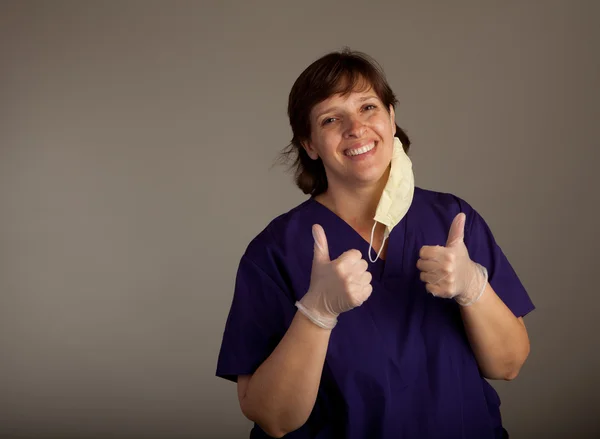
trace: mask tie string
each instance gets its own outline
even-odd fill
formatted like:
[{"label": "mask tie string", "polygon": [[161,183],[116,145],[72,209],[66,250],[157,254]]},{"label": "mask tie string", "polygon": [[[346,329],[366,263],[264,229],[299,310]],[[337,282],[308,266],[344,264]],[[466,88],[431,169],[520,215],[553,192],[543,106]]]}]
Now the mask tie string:
[{"label": "mask tie string", "polygon": [[375,259],[373,260],[371,255],[372,245],[374,237],[374,234],[377,223],[377,221],[375,221],[374,225],[371,232],[371,236],[370,238],[368,255],[371,262],[371,263],[375,263],[379,258],[384,247],[385,242],[388,237],[387,228],[384,234],[383,240],[379,251],[376,255]]}]

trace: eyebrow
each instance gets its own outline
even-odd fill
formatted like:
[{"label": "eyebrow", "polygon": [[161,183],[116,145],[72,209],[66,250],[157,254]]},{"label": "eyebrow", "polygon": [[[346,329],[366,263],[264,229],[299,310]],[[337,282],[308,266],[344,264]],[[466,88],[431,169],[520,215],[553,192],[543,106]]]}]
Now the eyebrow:
[{"label": "eyebrow", "polygon": [[[318,119],[324,115],[325,114],[337,109],[337,107],[333,106],[335,107],[330,107],[325,110],[321,111],[318,115],[317,113],[316,119]],[[377,95],[373,94],[374,95],[370,95],[362,97],[358,99],[359,102],[363,102],[367,100],[375,98],[375,99],[379,99]]]},{"label": "eyebrow", "polygon": [[374,98],[378,99],[378,96],[373,94],[374,95],[369,95],[361,98],[358,100],[362,102],[368,100],[372,98]]}]

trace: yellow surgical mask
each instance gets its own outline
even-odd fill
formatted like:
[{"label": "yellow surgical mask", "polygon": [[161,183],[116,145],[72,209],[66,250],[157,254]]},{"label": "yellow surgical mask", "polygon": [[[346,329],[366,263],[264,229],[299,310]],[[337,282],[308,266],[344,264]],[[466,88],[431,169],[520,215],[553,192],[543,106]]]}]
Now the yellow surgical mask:
[{"label": "yellow surgical mask", "polygon": [[[397,137],[394,137],[393,152],[389,176],[376,210],[374,218],[375,222],[372,230],[369,248],[369,259],[372,263],[376,262],[380,255],[386,241],[394,228],[406,214],[412,202],[414,191],[414,177],[411,160],[406,154],[400,141]],[[377,222],[385,225],[383,241],[379,252],[374,260],[371,258],[371,252],[374,234]]]}]

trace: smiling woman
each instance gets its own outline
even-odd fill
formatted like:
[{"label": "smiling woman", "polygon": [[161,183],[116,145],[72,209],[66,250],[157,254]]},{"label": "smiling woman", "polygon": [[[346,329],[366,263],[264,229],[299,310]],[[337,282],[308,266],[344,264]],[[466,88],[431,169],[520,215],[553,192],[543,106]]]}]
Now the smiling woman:
[{"label": "smiling woman", "polygon": [[488,439],[508,437],[501,421],[499,397],[485,379],[514,379],[529,354],[529,340],[522,318],[535,307],[482,217],[465,200],[450,194],[415,188],[411,162],[407,155],[411,141],[395,122],[396,99],[377,63],[364,54],[347,51],[328,54],[311,64],[298,78],[290,91],[288,113],[294,137],[284,156],[293,159],[297,186],[310,197],[300,205],[274,219],[248,246],[239,266],[232,305],[225,329],[216,375],[237,382],[241,412],[255,423],[250,438],[440,438]]}]

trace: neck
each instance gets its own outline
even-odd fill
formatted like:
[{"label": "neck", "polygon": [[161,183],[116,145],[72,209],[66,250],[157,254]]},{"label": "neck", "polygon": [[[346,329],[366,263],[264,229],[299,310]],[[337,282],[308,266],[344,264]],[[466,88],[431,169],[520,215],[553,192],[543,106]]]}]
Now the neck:
[{"label": "neck", "polygon": [[388,179],[390,170],[388,169],[377,183],[369,185],[348,187],[348,185],[336,184],[336,181],[331,181],[326,192],[315,197],[315,199],[327,207],[352,226],[358,229],[370,229],[373,225],[373,219],[380,199]]}]

